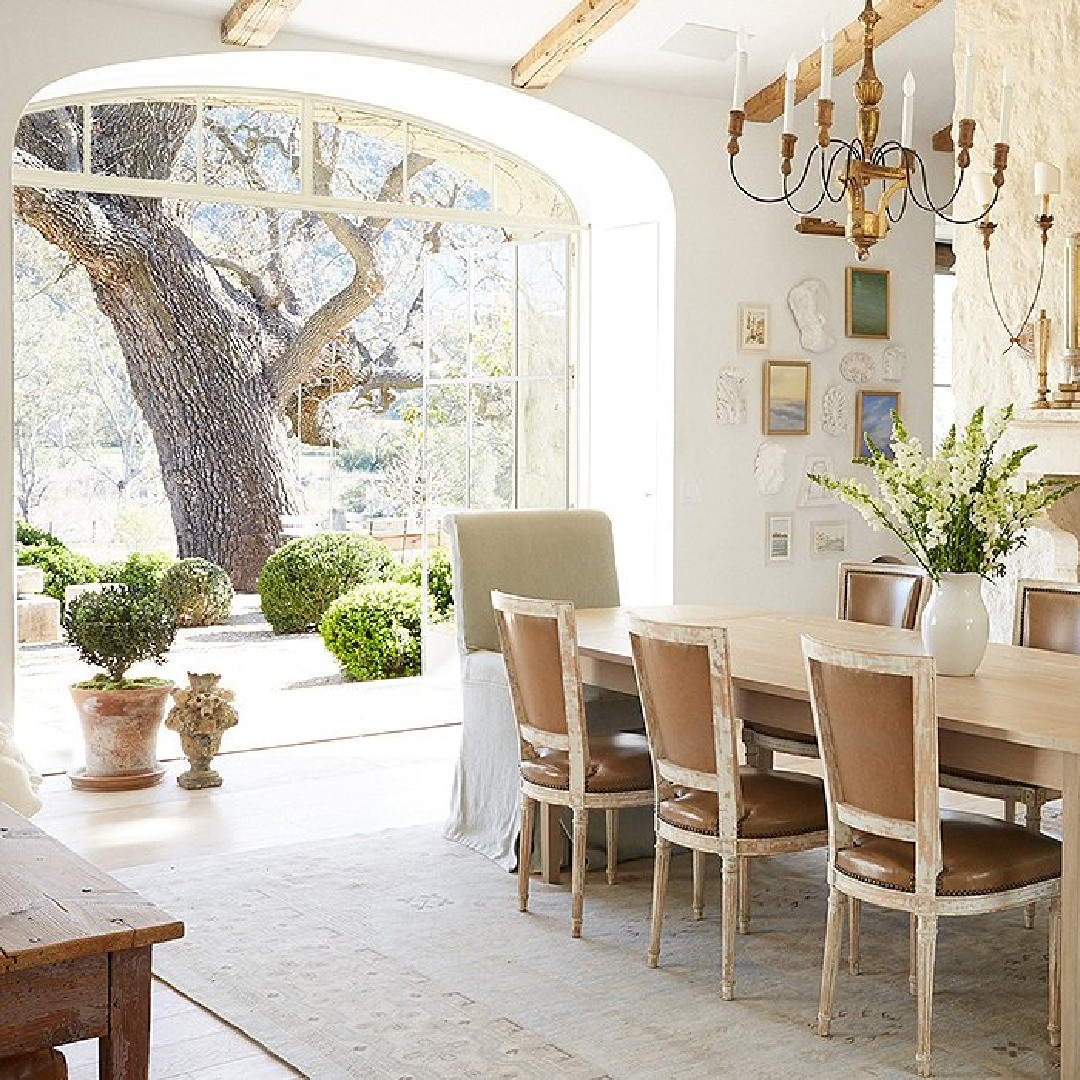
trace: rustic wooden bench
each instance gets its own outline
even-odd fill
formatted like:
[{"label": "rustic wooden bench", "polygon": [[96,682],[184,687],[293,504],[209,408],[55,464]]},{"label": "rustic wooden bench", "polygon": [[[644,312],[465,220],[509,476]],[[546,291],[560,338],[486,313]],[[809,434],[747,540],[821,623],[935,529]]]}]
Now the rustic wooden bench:
[{"label": "rustic wooden bench", "polygon": [[48,1054],[50,1048],[89,1038],[99,1038],[99,1076],[105,1080],[148,1080],[149,1059],[151,946],[183,936],[184,925],[72,852],[17,813],[0,802],[0,1078],[66,1076],[61,1056]]}]

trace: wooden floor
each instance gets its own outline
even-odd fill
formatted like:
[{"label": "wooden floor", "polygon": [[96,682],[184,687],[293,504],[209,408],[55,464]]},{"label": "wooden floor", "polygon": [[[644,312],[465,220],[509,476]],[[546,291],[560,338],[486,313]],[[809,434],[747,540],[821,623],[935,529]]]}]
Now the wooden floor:
[{"label": "wooden floor", "polygon": [[[217,762],[226,784],[215,791],[185,792],[173,782],[181,766],[174,762],[164,784],[146,791],[110,794],[75,792],[63,777],[49,777],[44,784],[45,807],[34,821],[87,859],[108,870],[156,862],[261,849],[443,820],[449,805],[450,782],[460,729],[456,726],[415,732],[345,739],[311,745],[227,755]],[[301,1075],[213,1015],[155,980],[153,1002],[151,1073],[153,1080],[252,1080]],[[65,1047],[72,1080],[93,1080],[97,1075],[95,1041]]]}]

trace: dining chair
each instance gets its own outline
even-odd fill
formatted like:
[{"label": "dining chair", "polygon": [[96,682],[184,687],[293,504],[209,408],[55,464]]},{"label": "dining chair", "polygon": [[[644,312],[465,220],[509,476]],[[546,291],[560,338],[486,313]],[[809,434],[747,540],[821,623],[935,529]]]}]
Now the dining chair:
[{"label": "dining chair", "polygon": [[656,850],[648,960],[650,968],[658,965],[672,843],[694,851],[695,895],[700,888],[699,853],[719,854],[722,868],[722,996],[726,1001],[734,997],[736,916],[741,897],[747,897],[745,872],[751,858],[795,852],[825,846],[827,838],[823,785],[818,778],[794,773],[763,771],[738,764],[739,723],[734,714],[727,633],[725,628],[674,624],[631,615],[629,624],[634,666],[642,699],[655,778],[655,816]]},{"label": "dining chair", "polygon": [[[922,612],[929,597],[930,578],[921,567],[898,563],[875,563],[839,563],[836,614],[837,619],[912,630],[918,628]],[[760,767],[770,767],[774,752],[813,758],[819,756],[814,734],[790,730],[773,724],[744,720],[744,742],[748,761]]]},{"label": "dining chair", "polygon": [[616,879],[618,810],[624,808],[650,805],[653,801],[653,777],[647,739],[637,732],[590,736],[587,726],[573,603],[533,599],[492,591],[491,602],[504,658],[519,741],[521,805],[521,838],[518,865],[519,909],[527,912],[534,818],[537,802],[572,808],[572,885],[571,934],[580,938],[582,925],[588,813],[592,808],[606,811],[607,881],[613,885]]},{"label": "dining chair", "polygon": [[[817,1032],[828,1036],[839,957],[843,903],[866,902],[909,913],[915,922],[917,1020],[916,1065],[920,1076],[931,1076],[930,1042],[937,918],[999,911],[1050,899],[1049,982],[1049,1035],[1052,1046],[1059,1041],[1058,955],[1060,932],[1061,845],[1054,839],[995,818],[940,810],[934,659],[924,656],[897,656],[829,645],[804,635],[802,642],[814,720],[824,766],[829,838],[828,872],[829,900]],[[866,724],[865,701],[875,702],[875,723]]]}]

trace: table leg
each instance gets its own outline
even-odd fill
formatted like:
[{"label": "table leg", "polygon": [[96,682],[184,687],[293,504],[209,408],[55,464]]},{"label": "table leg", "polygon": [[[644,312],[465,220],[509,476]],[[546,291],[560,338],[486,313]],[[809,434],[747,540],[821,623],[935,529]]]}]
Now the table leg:
[{"label": "table leg", "polygon": [[151,947],[147,946],[109,954],[109,1031],[99,1041],[99,1077],[103,1080],[148,1080],[151,1001],[150,981],[151,961]]},{"label": "table leg", "polygon": [[544,883],[559,884],[561,877],[561,869],[563,849],[561,823],[561,806],[542,802],[539,807],[540,814],[541,878]]},{"label": "table leg", "polygon": [[1061,1041],[1061,1080],[1080,1080],[1080,756],[1066,753],[1063,757],[1063,801],[1062,816],[1063,864],[1061,914],[1061,948],[1060,965],[1062,1022]]}]

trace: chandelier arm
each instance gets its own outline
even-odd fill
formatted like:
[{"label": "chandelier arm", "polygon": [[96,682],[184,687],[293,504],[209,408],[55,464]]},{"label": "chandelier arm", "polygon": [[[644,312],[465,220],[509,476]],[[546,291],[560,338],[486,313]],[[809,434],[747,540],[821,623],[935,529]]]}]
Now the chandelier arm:
[{"label": "chandelier arm", "polygon": [[846,185],[841,185],[838,193],[834,196],[829,191],[829,182],[833,179],[836,168],[836,162],[843,153],[846,157],[848,167],[855,156],[852,144],[840,139],[832,139],[830,145],[836,146],[829,160],[827,171],[825,167],[825,155],[823,150],[822,156],[823,176],[823,188],[829,201],[835,204],[843,203],[846,199]]},{"label": "chandelier arm", "polygon": [[729,159],[729,169],[733,181],[740,192],[755,202],[772,205],[784,203],[790,206],[789,193],[786,191],[775,197],[758,196],[743,185],[736,174],[735,156],[731,155]]},{"label": "chandelier arm", "polygon": [[[964,172],[962,171],[952,194],[948,200],[940,204],[935,204],[930,196],[925,163],[919,154],[913,151],[912,155],[918,166],[918,174],[925,202],[921,200],[910,182],[908,188],[913,203],[922,210],[932,213],[942,220],[955,225],[963,225],[974,224],[984,220],[995,206],[1000,196],[1001,188],[996,187],[993,201],[979,213],[973,216],[963,218],[950,216],[943,211],[953,205],[961,189],[964,179]],[[916,174],[913,169],[910,175]]]},{"label": "chandelier arm", "polygon": [[792,197],[802,190],[807,180],[816,155],[824,156],[824,151],[819,145],[815,145],[813,149],[807,157],[800,179],[794,188],[789,190],[787,176],[783,176],[784,196],[784,201],[793,212],[801,216],[810,215],[819,208],[824,200],[823,193],[812,206],[806,209],[800,209],[793,204]]},{"label": "chandelier arm", "polygon": [[911,196],[910,188],[907,186],[904,187],[903,199],[899,210],[894,214],[891,208],[891,203],[887,203],[885,208],[888,219],[890,223],[894,224],[900,221],[907,209],[908,203]]}]

